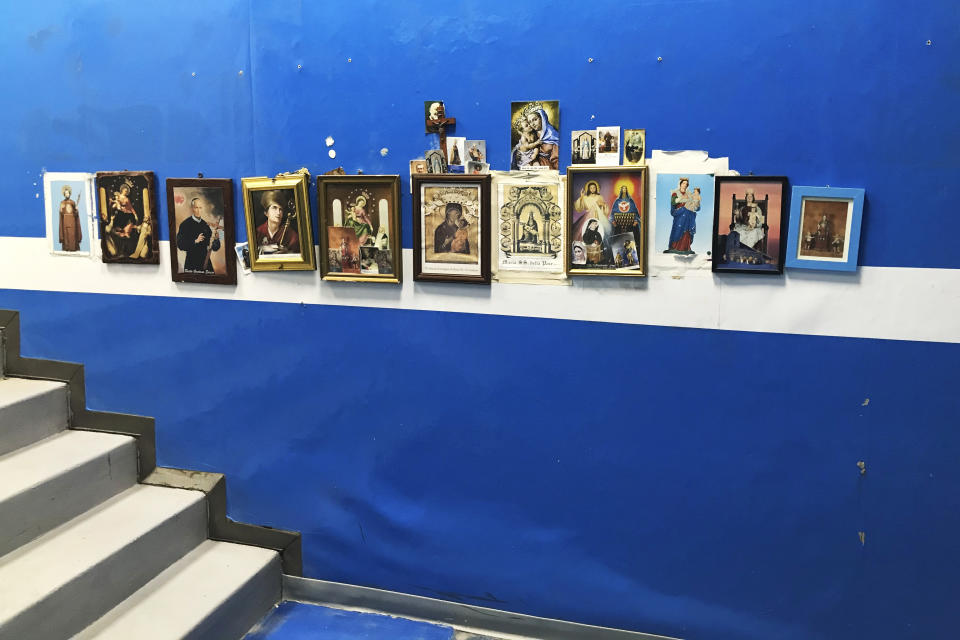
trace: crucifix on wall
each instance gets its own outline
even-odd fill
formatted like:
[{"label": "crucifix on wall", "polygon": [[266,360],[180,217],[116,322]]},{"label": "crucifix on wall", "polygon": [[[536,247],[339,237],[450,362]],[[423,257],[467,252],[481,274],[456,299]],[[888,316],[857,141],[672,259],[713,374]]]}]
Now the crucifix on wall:
[{"label": "crucifix on wall", "polygon": [[448,162],[446,139],[447,129],[455,125],[457,119],[446,117],[444,103],[441,101],[425,101],[425,120],[426,132],[438,134],[440,146],[440,148]]}]

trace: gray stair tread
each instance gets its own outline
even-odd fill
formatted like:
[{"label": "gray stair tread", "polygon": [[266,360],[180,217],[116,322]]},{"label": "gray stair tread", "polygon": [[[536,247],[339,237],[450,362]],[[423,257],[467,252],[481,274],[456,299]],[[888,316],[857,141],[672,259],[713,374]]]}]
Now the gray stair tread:
[{"label": "gray stair tread", "polygon": [[66,430],[0,457],[0,556],[61,525],[122,491],[135,485],[137,476],[137,453],[134,439],[128,436],[80,431]]},{"label": "gray stair tread", "polygon": [[40,537],[0,558],[0,631],[4,624],[110,557],[124,547],[204,499],[201,492],[136,485]]},{"label": "gray stair tread", "polygon": [[66,430],[0,457],[0,504],[18,494],[43,484],[51,478],[96,459],[109,455],[123,447],[133,445],[134,439],[130,436],[74,430]]},{"label": "gray stair tread", "polygon": [[68,394],[66,383],[18,378],[2,378],[0,382],[0,456],[43,439],[67,428],[69,419]]},{"label": "gray stair tread", "polygon": [[[279,555],[274,551],[257,547],[208,540],[186,555],[75,637],[84,640],[95,638],[125,640],[132,638],[142,640],[182,638],[201,633],[201,637],[221,637],[217,630],[203,628],[217,612],[232,619],[239,615],[249,616],[251,621],[239,631],[241,635],[279,600],[281,577]],[[253,580],[263,581],[259,589],[239,591]],[[260,593],[259,602],[250,602],[251,591]],[[223,611],[225,604],[236,610]],[[252,610],[259,608],[259,614]]]},{"label": "gray stair tread", "polygon": [[66,384],[61,382],[10,377],[0,380],[0,407],[22,401],[48,392],[66,388]]}]

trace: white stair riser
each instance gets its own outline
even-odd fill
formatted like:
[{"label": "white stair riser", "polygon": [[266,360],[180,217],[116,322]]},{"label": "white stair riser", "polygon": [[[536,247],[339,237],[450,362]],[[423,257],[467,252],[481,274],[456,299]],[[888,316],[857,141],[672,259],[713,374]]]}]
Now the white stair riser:
[{"label": "white stair riser", "polygon": [[279,554],[274,560],[239,588],[230,599],[223,603],[215,612],[200,623],[184,640],[235,640],[242,637],[273,607],[279,603],[281,596],[282,573]]},{"label": "white stair riser", "polygon": [[51,530],[135,484],[137,476],[137,458],[136,445],[133,439],[129,439],[104,455],[78,466],[66,469],[42,484],[20,493],[0,503],[0,556]]},{"label": "white stair riser", "polygon": [[16,615],[0,628],[0,640],[21,640],[25,638],[69,638],[100,617],[206,538],[206,503],[201,499],[162,522],[144,535],[131,541],[107,558],[88,568],[85,572]]},{"label": "white stair riser", "polygon": [[[49,388],[44,391],[10,404],[4,404],[4,396],[0,393],[0,456],[48,437],[66,428],[68,421],[68,397],[66,385],[47,384]],[[0,381],[0,388],[12,380],[12,379]]]}]

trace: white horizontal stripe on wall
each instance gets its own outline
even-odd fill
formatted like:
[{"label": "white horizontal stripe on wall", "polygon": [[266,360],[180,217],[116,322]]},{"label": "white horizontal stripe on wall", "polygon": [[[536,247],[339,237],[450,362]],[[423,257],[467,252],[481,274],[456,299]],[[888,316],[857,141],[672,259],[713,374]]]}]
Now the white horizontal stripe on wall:
[{"label": "white horizontal stripe on wall", "polygon": [[237,287],[171,282],[168,241],[160,242],[160,265],[108,265],[93,259],[50,255],[45,238],[0,237],[0,288],[109,294],[183,297],[326,305],[337,305],[503,315],[695,328],[960,343],[960,269],[864,267],[852,274],[794,270],[781,277],[731,274],[684,278],[574,278],[569,285],[415,283],[412,279],[412,250],[404,249],[404,284],[322,282],[318,272],[279,272],[238,273]]}]

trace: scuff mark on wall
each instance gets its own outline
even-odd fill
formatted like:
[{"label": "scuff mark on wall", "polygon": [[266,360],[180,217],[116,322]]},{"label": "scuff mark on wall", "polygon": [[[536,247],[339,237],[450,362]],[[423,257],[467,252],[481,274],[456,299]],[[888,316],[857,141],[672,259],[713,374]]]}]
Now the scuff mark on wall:
[{"label": "scuff mark on wall", "polygon": [[37,31],[29,36],[28,36],[27,41],[30,47],[36,51],[41,51],[46,43],[52,36],[54,32],[53,28],[48,27]]}]

